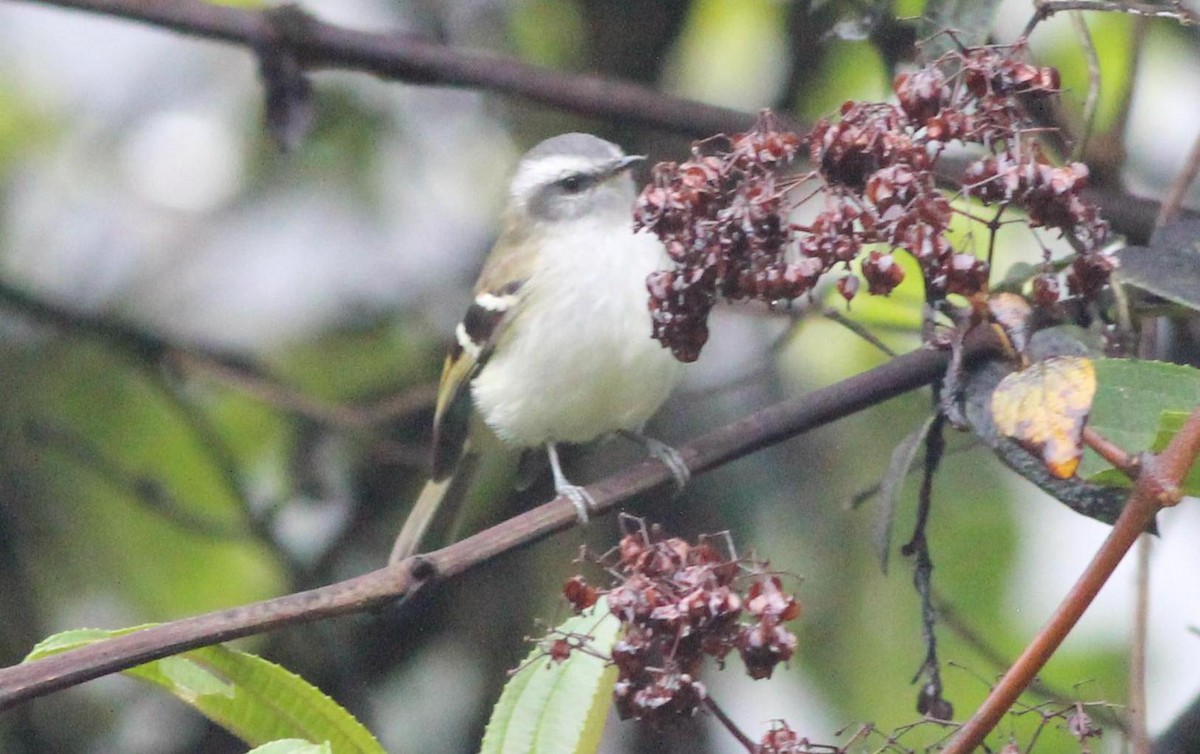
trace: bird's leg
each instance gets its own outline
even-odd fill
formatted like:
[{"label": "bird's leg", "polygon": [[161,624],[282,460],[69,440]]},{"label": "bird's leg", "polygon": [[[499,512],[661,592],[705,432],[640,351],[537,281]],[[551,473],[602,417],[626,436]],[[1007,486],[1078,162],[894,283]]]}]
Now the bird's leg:
[{"label": "bird's leg", "polygon": [[618,430],[617,434],[641,445],[650,456],[664,464],[672,474],[678,491],[682,490],[690,480],[691,472],[681,454],[673,447],[656,439],[648,437],[638,432],[627,430]]},{"label": "bird's leg", "polygon": [[595,504],[594,500],[584,487],[572,484],[568,481],[563,472],[555,443],[547,442],[546,448],[552,471],[556,493],[569,499],[574,504],[580,524],[586,524],[589,519],[589,511]]}]

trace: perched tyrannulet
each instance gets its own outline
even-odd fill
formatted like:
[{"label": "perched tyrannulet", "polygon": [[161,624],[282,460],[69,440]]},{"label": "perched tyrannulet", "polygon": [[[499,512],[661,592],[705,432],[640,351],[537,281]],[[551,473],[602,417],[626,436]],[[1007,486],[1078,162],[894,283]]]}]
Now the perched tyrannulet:
[{"label": "perched tyrannulet", "polygon": [[[652,336],[645,277],[668,262],[658,238],[633,230],[631,213],[636,191],[628,169],[644,158],[627,156],[615,145],[588,134],[572,133],[550,138],[523,155],[511,183],[501,233],[474,287],[474,300],[461,323],[444,365],[436,405],[432,478],[422,491],[395,543],[391,563],[412,555],[447,493],[474,464],[472,445],[482,445],[479,435],[490,431],[508,448],[546,447],[558,493],[571,499],[585,520],[590,500],[583,489],[567,482],[559,462],[556,443],[584,443],[614,432],[636,435],[678,382],[681,366]],[[647,440],[650,451],[669,465],[682,484],[687,467],[663,444]]]}]

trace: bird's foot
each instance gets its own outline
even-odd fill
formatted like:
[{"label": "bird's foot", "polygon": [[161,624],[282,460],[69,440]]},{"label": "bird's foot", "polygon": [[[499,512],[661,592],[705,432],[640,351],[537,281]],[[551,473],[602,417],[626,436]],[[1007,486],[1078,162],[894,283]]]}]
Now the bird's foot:
[{"label": "bird's foot", "polygon": [[567,498],[574,506],[580,524],[587,524],[589,520],[589,514],[595,505],[595,500],[584,487],[567,483],[556,485],[556,494]]},{"label": "bird's foot", "polygon": [[570,483],[563,472],[555,443],[547,443],[546,448],[552,471],[555,486],[556,494],[567,498],[574,505],[580,524],[586,524],[589,519],[589,513],[595,506],[595,500],[584,487]]},{"label": "bird's foot", "polygon": [[681,454],[673,447],[659,440],[642,435],[636,432],[623,430],[619,434],[643,446],[648,454],[665,465],[671,473],[677,489],[677,493],[682,491],[690,480],[691,472]]}]

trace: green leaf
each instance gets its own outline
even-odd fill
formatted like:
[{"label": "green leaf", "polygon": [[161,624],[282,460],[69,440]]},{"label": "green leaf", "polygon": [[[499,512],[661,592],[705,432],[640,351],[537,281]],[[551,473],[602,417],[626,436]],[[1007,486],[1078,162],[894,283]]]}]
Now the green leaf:
[{"label": "green leaf", "polygon": [[[1189,412],[1200,404],[1200,370],[1192,367],[1151,361],[1119,359],[1100,359],[1095,361],[1098,388],[1089,424],[1094,429],[1127,452],[1134,454],[1153,449],[1161,430],[1160,423],[1164,412]],[[1103,481],[1094,477],[1110,466],[1089,450],[1085,455],[1079,473],[1081,477],[1101,483],[1110,484],[1111,475]]]},{"label": "green leaf", "polygon": [[[352,715],[314,686],[287,670],[260,657],[221,646],[201,648],[147,663],[124,671],[125,675],[154,685],[172,694],[252,746],[262,745],[271,754],[290,752],[345,754],[386,754],[381,745]],[[147,628],[142,626],[111,631],[92,629],[66,631],[43,640],[27,655],[26,662]],[[288,739],[299,740],[315,748],[298,748]]]},{"label": "green leaf", "polygon": [[934,416],[930,416],[915,430],[904,438],[894,449],[886,472],[881,481],[879,492],[880,507],[876,520],[874,533],[875,545],[883,573],[887,573],[891,539],[897,504],[903,487],[918,451],[925,442],[934,420]]},{"label": "green leaf", "polygon": [[[1158,429],[1154,442],[1149,449],[1154,452],[1161,452],[1182,427],[1190,414],[1183,411],[1164,411],[1161,415]],[[1183,494],[1189,496],[1200,496],[1200,463],[1194,463],[1180,484],[1180,489]],[[1114,469],[1108,469],[1093,476],[1092,481],[1102,484],[1129,487],[1132,483],[1124,474]]]},{"label": "green leaf", "polygon": [[[590,754],[598,750],[617,668],[589,652],[576,650],[562,663],[551,663],[542,648],[534,648],[506,685],[491,715],[481,747],[481,754],[521,753],[554,754]],[[616,641],[620,623],[608,610],[606,602],[602,600],[588,613],[570,618],[559,626],[557,631],[565,635],[590,637],[587,646],[593,652],[607,655]]]}]

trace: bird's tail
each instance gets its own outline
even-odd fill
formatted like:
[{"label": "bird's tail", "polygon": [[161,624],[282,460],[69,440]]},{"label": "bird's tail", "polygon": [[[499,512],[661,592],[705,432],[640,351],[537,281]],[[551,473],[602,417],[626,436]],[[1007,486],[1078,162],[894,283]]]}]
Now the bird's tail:
[{"label": "bird's tail", "polygon": [[440,537],[454,538],[463,528],[470,532],[503,509],[502,502],[510,497],[519,452],[505,446],[489,432],[476,432],[467,442],[462,456],[453,474],[441,479],[433,479],[425,484],[404,523],[390,553],[389,566],[417,553],[431,527],[437,520]]},{"label": "bird's tail", "polygon": [[404,523],[394,543],[388,562],[392,565],[415,554],[455,479],[453,475],[440,480],[430,480],[426,483]]}]

